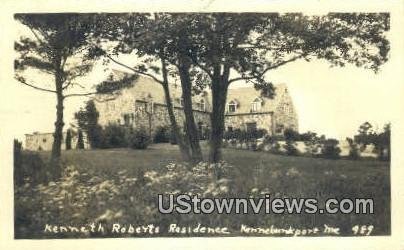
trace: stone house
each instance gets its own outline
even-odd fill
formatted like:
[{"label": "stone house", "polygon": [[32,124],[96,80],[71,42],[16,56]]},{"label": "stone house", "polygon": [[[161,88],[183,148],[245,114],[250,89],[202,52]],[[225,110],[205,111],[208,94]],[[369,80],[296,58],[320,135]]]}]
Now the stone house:
[{"label": "stone house", "polygon": [[[149,77],[139,76],[135,81],[132,87],[121,90],[118,95],[98,94],[93,98],[99,115],[99,124],[104,127],[110,124],[118,124],[124,126],[136,128],[142,127],[153,136],[160,127],[169,127],[170,123],[166,107],[164,91],[160,84]],[[270,134],[282,134],[287,127],[298,131],[297,114],[287,88],[285,84],[278,84],[273,99],[261,97],[260,92],[251,87],[228,89],[227,104],[225,118],[225,130],[243,129],[241,130],[264,129]],[[210,127],[211,95],[209,89],[192,97],[195,121],[199,129],[201,138],[205,138],[208,134]],[[36,133],[26,135],[25,147],[29,150],[42,150],[47,151],[51,150],[53,141],[53,133]],[[185,118],[182,106],[182,92],[179,84],[173,84],[170,88],[171,97],[173,102],[174,110],[178,124],[183,127]],[[114,70],[111,80],[121,79],[126,73]],[[72,143],[74,149],[77,144],[77,135],[73,134]],[[62,150],[65,149],[66,131],[63,136]],[[89,146],[84,134],[85,149]]]},{"label": "stone house", "polygon": [[276,85],[275,95],[273,99],[262,97],[259,91],[252,87],[246,87],[234,89],[229,89],[227,99],[227,107],[225,117],[225,126],[226,130],[241,129],[247,130],[256,129],[265,129],[270,134],[283,134],[285,129],[290,128],[298,132],[298,124],[297,113],[293,104],[291,97],[285,84]]},{"label": "stone house", "polygon": [[[105,94],[99,94],[94,99],[95,104],[99,114],[99,125],[105,126],[113,123],[131,127],[143,127],[153,135],[159,127],[168,127],[170,124],[165,102],[164,93],[162,86],[151,78],[142,76],[139,76],[135,81],[132,87],[121,90],[119,94],[113,98],[109,95]],[[298,127],[297,115],[291,98],[285,84],[276,85],[276,96],[272,99],[261,97],[260,92],[251,87],[233,89],[229,89],[227,99],[227,104],[225,118],[225,127],[227,130],[240,129],[263,129],[267,130],[269,134],[282,134],[286,128],[291,128],[297,131]],[[211,95],[209,89],[199,94],[193,96],[193,104],[195,120],[202,136],[205,136],[210,126]],[[182,107],[181,89],[179,84],[170,86],[170,91],[178,124],[181,126],[184,124],[184,115]],[[127,73],[118,71],[114,71],[113,78],[118,79]]]}]

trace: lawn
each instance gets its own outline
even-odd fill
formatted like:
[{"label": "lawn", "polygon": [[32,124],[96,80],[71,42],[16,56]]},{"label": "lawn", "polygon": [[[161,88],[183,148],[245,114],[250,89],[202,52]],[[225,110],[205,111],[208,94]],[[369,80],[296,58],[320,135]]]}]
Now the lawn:
[{"label": "lawn", "polygon": [[[234,167],[233,184],[233,193],[245,198],[255,192],[265,191],[275,197],[318,198],[321,202],[328,198],[374,198],[374,214],[332,214],[276,215],[272,214],[258,215],[213,215],[185,216],[145,214],[144,210],[150,208],[140,207],[145,201],[150,202],[156,197],[148,197],[141,194],[142,186],[135,186],[125,187],[112,198],[113,205],[126,219],[130,218],[132,223],[147,223],[151,221],[158,222],[166,226],[170,223],[194,224],[199,222],[214,226],[218,224],[237,230],[241,223],[256,227],[268,227],[272,225],[286,228],[290,226],[295,227],[310,228],[316,226],[330,225],[341,228],[341,235],[352,235],[352,227],[356,225],[374,225],[372,235],[383,235],[390,234],[390,172],[389,163],[373,160],[331,160],[316,158],[275,155],[264,152],[230,149],[225,148],[223,152],[223,159]],[[148,171],[160,172],[166,165],[180,161],[177,147],[166,144],[156,144],[145,150],[136,150],[124,149],[69,151],[63,152],[63,161],[65,166],[74,166],[80,174],[85,171],[85,175],[98,176],[102,179],[118,180],[123,172],[126,179],[133,177],[139,179]],[[41,194],[42,186],[31,194],[16,193],[16,238],[39,238],[52,236],[41,236],[39,223],[49,223],[49,221],[74,221],[68,216],[74,216],[76,222],[81,220],[86,223],[103,216],[94,214],[104,205],[106,210],[112,210],[112,204],[97,197],[97,204],[89,204],[81,205],[68,203],[69,211],[77,208],[79,215],[68,213],[65,202],[60,207],[46,210],[46,220],[32,220],[33,216],[43,216],[28,209],[37,206],[47,207],[49,202],[45,196]],[[41,203],[30,204],[20,196],[40,197]],[[48,156],[48,152],[40,152],[45,161]],[[91,186],[86,185],[82,188],[91,192]],[[90,196],[86,196],[83,200],[88,200]]]}]

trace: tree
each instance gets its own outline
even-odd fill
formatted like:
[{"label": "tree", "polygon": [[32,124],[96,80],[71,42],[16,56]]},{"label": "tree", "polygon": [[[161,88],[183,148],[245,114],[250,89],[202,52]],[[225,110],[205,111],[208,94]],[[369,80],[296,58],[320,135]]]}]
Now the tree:
[{"label": "tree", "polygon": [[304,143],[306,147],[307,153],[313,157],[319,154],[319,152],[321,149],[321,143],[326,140],[324,135],[320,136],[317,135],[317,133],[309,131],[308,132],[301,134],[301,138]]},{"label": "tree", "polygon": [[72,148],[72,144],[71,146],[72,140],[72,136],[71,131],[69,128],[66,133],[66,137],[65,142],[66,150],[71,150]]},{"label": "tree", "polygon": [[[358,14],[332,13],[322,16],[307,16],[299,13],[277,14],[263,14],[249,13],[245,14],[227,13],[210,13],[206,14],[194,14],[194,20],[197,25],[192,37],[193,46],[187,51],[193,63],[209,76],[212,93],[212,99],[210,155],[210,160],[217,163],[221,158],[221,149],[224,127],[224,119],[227,91],[230,84],[239,81],[245,81],[252,82],[256,88],[261,90],[263,96],[272,97],[274,93],[274,86],[265,78],[268,72],[282,66],[300,59],[308,61],[315,59],[322,59],[327,61],[333,66],[343,66],[347,63],[360,67],[371,69],[377,72],[382,64],[388,60],[389,43],[385,36],[385,32],[389,30],[389,13],[362,13]],[[239,76],[230,78],[231,71],[237,72]]]},{"label": "tree", "polygon": [[289,128],[284,131],[284,136],[286,143],[284,146],[285,151],[286,149],[286,154],[288,155],[295,156],[299,153],[296,147],[296,145],[295,140],[296,142],[299,138],[299,133]]},{"label": "tree", "polygon": [[79,128],[78,132],[77,147],[75,148],[80,149],[84,149],[84,141],[82,129],[81,131]]},{"label": "tree", "polygon": [[[261,94],[266,97],[273,97],[275,88],[266,77],[270,71],[300,59],[308,61],[315,59],[327,60],[332,66],[344,66],[348,63],[356,66],[370,69],[376,72],[388,59],[389,43],[384,34],[389,30],[389,13],[332,13],[321,16],[309,16],[298,13],[279,14],[275,13],[159,13],[154,15],[129,13],[104,15],[96,32],[99,36],[98,45],[107,40],[118,44],[110,54],[96,46],[92,52],[97,55],[101,55],[131,70],[136,74],[146,75],[161,83],[164,89],[171,125],[180,147],[182,154],[194,159],[201,158],[198,134],[192,112],[192,93],[210,86],[212,93],[212,104],[209,159],[213,162],[221,161],[221,153],[227,92],[230,84],[239,81],[252,82],[257,90],[261,90]],[[170,79],[179,76],[183,93],[186,137],[180,136],[179,128],[175,119],[169,87]],[[115,54],[133,52],[137,55],[135,66],[129,66],[114,59]]]},{"label": "tree", "polygon": [[330,159],[338,159],[340,156],[341,149],[338,147],[339,141],[335,139],[327,139],[323,141],[322,140],[321,155],[322,157]]},{"label": "tree", "polygon": [[348,143],[350,150],[349,148],[349,152],[348,157],[353,160],[356,160],[360,158],[360,155],[358,146],[352,138],[347,137],[346,140]]},{"label": "tree", "polygon": [[[14,18],[30,29],[33,37],[22,37],[15,44],[15,50],[18,52],[19,56],[15,61],[16,78],[20,83],[40,91],[55,94],[57,103],[56,108],[56,118],[54,134],[54,138],[50,160],[50,164],[54,172],[54,177],[60,176],[60,161],[64,122],[63,119],[64,102],[66,98],[77,96],[86,96],[92,94],[91,92],[72,93],[72,90],[79,86],[83,87],[77,80],[86,74],[92,69],[93,61],[87,55],[91,33],[92,15],[82,14],[16,14]],[[50,86],[44,81],[34,83],[28,79],[22,74],[30,69],[35,70],[53,77],[53,82]]]},{"label": "tree", "polygon": [[79,111],[75,113],[75,118],[78,124],[78,127],[86,133],[89,143],[91,148],[101,148],[103,140],[102,135],[102,127],[98,123],[99,113],[96,108],[95,104],[93,100],[87,101],[84,109],[80,109]]},{"label": "tree", "polygon": [[[197,127],[194,119],[192,105],[192,79],[195,75],[191,71],[191,62],[184,52],[186,43],[181,27],[188,27],[185,20],[174,18],[171,14],[161,13],[152,15],[144,14],[131,14],[115,14],[105,15],[100,30],[100,37],[109,41],[117,42],[111,53],[107,53],[98,47],[98,54],[104,56],[110,60],[132,71],[136,74],[144,75],[150,77],[162,85],[165,94],[165,98],[172,131],[184,159],[196,162],[202,160],[202,154],[199,143],[199,136]],[[174,109],[170,93],[170,78],[176,77],[179,76],[181,83],[184,103],[185,125],[186,137],[182,136],[174,113]],[[137,56],[133,59],[137,62],[135,66],[129,66],[117,60],[114,56],[121,53],[129,54],[133,52]]]},{"label": "tree", "polygon": [[366,146],[371,144],[374,145],[375,150],[377,153],[380,160],[390,160],[391,154],[390,136],[391,130],[391,126],[389,123],[384,126],[383,131],[379,133],[373,130],[373,126],[369,122],[365,122],[360,126],[358,130],[358,134],[354,136],[354,141],[361,145],[361,149],[364,150]]}]

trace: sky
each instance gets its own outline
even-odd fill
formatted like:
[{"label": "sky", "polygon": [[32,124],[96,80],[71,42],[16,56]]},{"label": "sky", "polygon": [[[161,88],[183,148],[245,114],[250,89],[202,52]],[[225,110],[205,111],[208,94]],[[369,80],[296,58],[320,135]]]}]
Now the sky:
[{"label": "sky", "polygon": [[[298,114],[299,132],[313,131],[333,138],[344,139],[355,134],[360,124],[366,121],[370,122],[380,129],[387,123],[395,119],[394,112],[388,112],[397,104],[398,94],[402,88],[400,84],[395,77],[394,55],[391,60],[381,67],[380,72],[376,74],[370,70],[348,66],[342,68],[332,67],[325,61],[315,60],[308,62],[301,60],[286,65],[268,73],[266,78],[274,83],[285,83],[288,87]],[[3,87],[10,101],[4,102],[0,108],[0,112],[3,118],[14,122],[10,123],[6,129],[10,130],[14,137],[24,141],[24,134],[31,133],[35,131],[44,132],[52,132],[54,128],[56,99],[55,95],[35,90],[16,81],[10,76],[8,81]],[[65,107],[65,123],[67,128],[69,123],[74,122],[74,113],[83,105],[87,98],[83,97],[66,98]],[[100,63],[96,63],[94,70],[80,80],[83,85],[93,86],[106,78],[108,74]],[[52,84],[51,79],[31,71],[30,78],[35,82]],[[29,35],[29,31],[23,25],[15,24],[16,29],[15,38],[22,34]],[[247,84],[238,82],[233,84],[231,88],[243,87]],[[132,58],[127,56],[119,59],[128,63]],[[111,64],[112,68],[123,70],[120,66]]]}]

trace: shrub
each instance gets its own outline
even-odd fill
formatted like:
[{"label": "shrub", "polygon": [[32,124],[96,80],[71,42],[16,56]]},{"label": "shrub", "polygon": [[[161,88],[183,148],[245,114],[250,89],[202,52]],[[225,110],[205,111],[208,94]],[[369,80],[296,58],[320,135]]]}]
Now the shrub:
[{"label": "shrub", "polygon": [[288,140],[290,141],[286,141],[286,144],[283,146],[285,150],[287,155],[294,156],[298,155],[298,150],[297,150],[295,142]]},{"label": "shrub", "polygon": [[224,134],[223,138],[227,140],[231,140],[234,139],[241,143],[243,142],[247,142],[254,141],[257,139],[262,138],[267,134],[267,131],[264,129],[258,129],[249,131],[238,129],[236,129],[232,131],[225,131]]},{"label": "shrub", "polygon": [[115,148],[126,147],[128,146],[127,137],[127,129],[122,126],[115,124],[109,124],[111,125],[107,125],[103,131],[103,138],[102,147],[105,148]]},{"label": "shrub", "polygon": [[93,148],[103,148],[104,136],[103,130],[101,126],[97,124],[88,128],[87,133],[88,141],[92,149]]},{"label": "shrub", "polygon": [[263,138],[267,133],[268,132],[264,129],[255,129],[257,130],[253,130],[249,132],[249,139],[254,139]]},{"label": "shrub", "polygon": [[84,141],[83,134],[82,130],[79,130],[78,133],[77,148],[78,149],[84,149]]},{"label": "shrub", "polygon": [[128,141],[128,145],[130,148],[137,149],[146,149],[150,143],[150,137],[148,133],[143,129],[137,129],[130,132],[127,140]]},{"label": "shrub", "polygon": [[348,158],[354,160],[356,160],[360,158],[359,148],[357,144],[356,144],[352,138],[346,138],[347,141],[349,145],[349,153]]},{"label": "shrub", "polygon": [[367,145],[372,144],[374,145],[375,151],[377,153],[380,160],[390,160],[391,155],[391,151],[390,146],[391,148],[390,135],[391,127],[390,123],[386,124],[381,132],[378,132],[374,130],[372,125],[368,122],[364,122],[360,127],[358,131],[358,134],[354,136],[354,140],[356,143],[361,145],[360,150],[365,150]]},{"label": "shrub", "polygon": [[47,181],[46,165],[38,154],[34,152],[26,152],[22,151],[22,147],[21,143],[16,140],[14,142],[14,182],[16,186],[20,186],[25,183],[32,183],[36,184],[39,183],[43,183]]},{"label": "shrub", "polygon": [[337,159],[340,157],[339,155],[341,151],[339,147],[337,146],[339,142],[335,139],[327,139],[322,142],[321,155],[323,157],[329,159]]},{"label": "shrub", "polygon": [[285,129],[284,133],[284,137],[286,141],[300,141],[300,134],[294,130],[290,128],[286,128],[288,129]]},{"label": "shrub", "polygon": [[66,150],[71,150],[72,148],[72,133],[70,129],[68,129],[66,134],[66,138],[65,142]]},{"label": "shrub", "polygon": [[78,112],[75,113],[75,118],[77,121],[78,127],[86,133],[88,141],[92,149],[93,148],[102,148],[102,127],[98,123],[99,113],[96,108],[94,101],[92,99],[86,103],[85,109],[81,108]]},{"label": "shrub", "polygon": [[165,143],[170,142],[170,138],[171,134],[170,132],[170,128],[166,126],[161,126],[156,129],[156,132],[154,136],[154,140],[152,140],[156,143]]},{"label": "shrub", "polygon": [[321,150],[321,141],[325,140],[325,137],[318,137],[316,133],[312,132],[308,132],[301,135],[302,139],[304,142],[306,149],[306,153],[310,156],[317,156]]},{"label": "shrub", "polygon": [[256,139],[251,139],[249,143],[248,144],[249,149],[255,151],[257,151],[258,150],[257,141]]},{"label": "shrub", "polygon": [[271,147],[270,152],[274,154],[282,154],[281,148],[281,144],[280,146],[279,142],[275,142],[271,144]]}]

